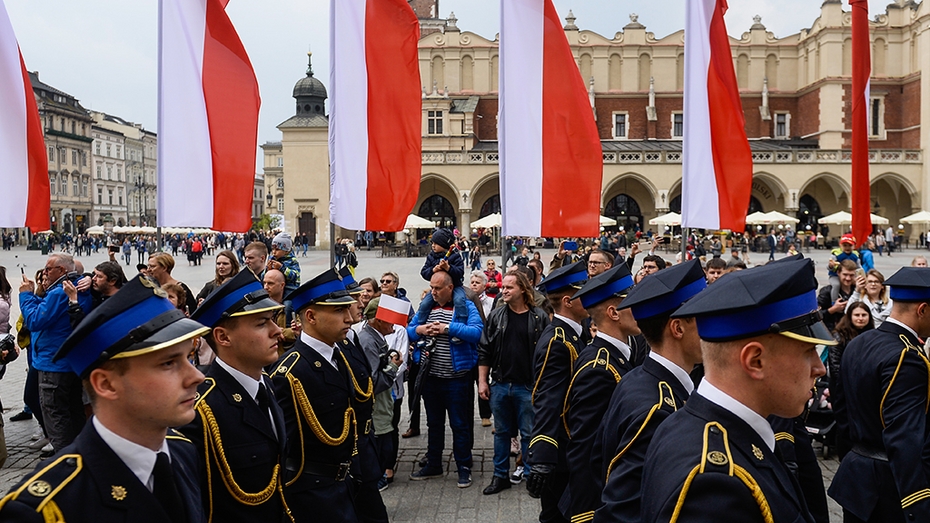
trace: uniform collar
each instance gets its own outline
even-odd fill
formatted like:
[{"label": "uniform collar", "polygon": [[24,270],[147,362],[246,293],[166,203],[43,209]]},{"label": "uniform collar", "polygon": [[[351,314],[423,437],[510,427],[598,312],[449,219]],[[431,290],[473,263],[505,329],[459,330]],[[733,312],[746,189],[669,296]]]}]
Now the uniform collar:
[{"label": "uniform collar", "polygon": [[573,329],[576,336],[581,336],[582,327],[579,323],[573,320],[559,314],[553,314],[553,317],[559,319],[568,325]]},{"label": "uniform collar", "polygon": [[[151,491],[155,480],[152,476],[158,453],[128,440],[118,435],[107,428],[94,415],[92,422],[99,436],[104,442],[121,460],[139,480],[143,484]],[[158,452],[163,452],[171,459],[167,441],[163,440],[162,445]]]},{"label": "uniform collar", "polygon": [[774,452],[775,446],[775,437],[773,429],[766,419],[754,411],[711,384],[705,376],[698,387],[698,393],[709,401],[728,411],[739,418],[747,424],[759,435],[770,451]]},{"label": "uniform collar", "polygon": [[233,377],[243,388],[249,395],[252,399],[257,401],[257,394],[259,390],[260,382],[236,369],[225,362],[218,356],[214,362]]},{"label": "uniform collar", "polygon": [[895,319],[896,318],[888,317],[885,321],[898,325],[907,330],[911,334],[913,335],[914,339],[919,340],[921,339],[916,332],[909,326],[899,320]]},{"label": "uniform collar", "polygon": [[610,336],[598,330],[597,337],[601,338],[617,348],[623,355],[628,361],[631,357],[631,350],[630,346],[626,343]]},{"label": "uniform collar", "polygon": [[333,355],[334,357],[334,346],[327,345],[321,341],[316,339],[304,332],[301,332],[300,336],[300,340],[317,352],[328,362],[335,368],[337,368],[334,362]]},{"label": "uniform collar", "polygon": [[694,385],[689,375],[686,371],[675,363],[661,355],[653,351],[650,351],[648,357],[661,365],[673,374],[680,382],[689,395],[694,391]]}]

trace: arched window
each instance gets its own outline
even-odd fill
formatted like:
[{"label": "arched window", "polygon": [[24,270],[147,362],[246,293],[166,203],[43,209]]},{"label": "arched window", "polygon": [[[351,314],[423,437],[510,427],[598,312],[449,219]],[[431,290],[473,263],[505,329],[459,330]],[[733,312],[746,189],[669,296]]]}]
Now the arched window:
[{"label": "arched window", "polygon": [[452,205],[447,199],[440,195],[433,195],[424,200],[419,209],[418,215],[424,218],[438,223],[439,226],[449,228],[454,227],[456,223],[456,218],[454,209]]},{"label": "arched window", "polygon": [[625,194],[619,194],[607,203],[604,211],[604,215],[617,221],[617,225],[623,227],[628,230],[634,230],[642,227],[643,219],[639,204],[631,197]]},{"label": "arched window", "polygon": [[815,198],[809,194],[803,194],[799,201],[799,208],[796,217],[800,220],[797,226],[798,230],[806,230],[808,225],[812,228],[810,229],[815,232],[819,229],[817,220],[823,216],[820,206]]},{"label": "arched window", "polygon": [[478,219],[483,218],[491,214],[497,213],[501,213],[501,208],[500,195],[496,194],[487,199],[483,204],[479,212]]}]

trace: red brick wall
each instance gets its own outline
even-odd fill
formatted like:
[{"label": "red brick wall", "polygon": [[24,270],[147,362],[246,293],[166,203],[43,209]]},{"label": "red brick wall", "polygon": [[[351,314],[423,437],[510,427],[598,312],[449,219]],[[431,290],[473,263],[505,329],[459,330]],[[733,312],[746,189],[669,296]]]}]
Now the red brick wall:
[{"label": "red brick wall", "polygon": [[[921,101],[920,92],[921,80],[923,79],[919,78],[904,85],[902,91],[899,105],[899,109],[902,113],[901,120],[901,128],[906,128],[918,125],[920,124],[920,112],[919,110]],[[920,129],[918,128],[900,133],[901,139],[901,147],[911,149],[920,149]]]},{"label": "red brick wall", "polygon": [[[437,18],[439,15],[438,8],[438,0],[408,0],[418,18]],[[435,16],[431,16],[430,9],[435,4]]]},{"label": "red brick wall", "polygon": [[819,131],[819,120],[820,114],[819,101],[819,90],[816,89],[802,95],[796,99],[796,114],[792,112],[791,131],[792,136],[802,136],[814,134]]},{"label": "red brick wall", "polygon": [[498,102],[498,98],[488,98],[482,97],[479,101],[476,107],[473,127],[477,139],[481,141],[492,141],[497,140],[497,124]]},{"label": "red brick wall", "polygon": [[628,112],[628,139],[647,139],[647,118],[646,109],[648,102],[648,97],[637,97],[635,98],[596,98],[595,105],[597,117],[597,125],[600,138],[604,140],[613,139],[613,112]]}]

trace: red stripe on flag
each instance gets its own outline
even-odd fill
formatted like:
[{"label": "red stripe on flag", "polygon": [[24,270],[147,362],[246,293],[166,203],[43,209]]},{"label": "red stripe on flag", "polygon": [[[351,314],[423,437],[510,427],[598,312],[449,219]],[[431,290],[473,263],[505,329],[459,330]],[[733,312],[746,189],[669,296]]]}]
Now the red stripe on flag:
[{"label": "red stripe on flag", "polygon": [[366,29],[365,47],[368,78],[368,167],[366,211],[366,229],[371,230],[400,231],[417,200],[421,173],[421,93],[417,46],[420,34],[417,16],[405,0],[367,0],[365,25]]},{"label": "red stripe on flag", "polygon": [[397,325],[406,326],[408,321],[408,315],[400,312],[390,310],[385,308],[378,307],[375,318]]},{"label": "red stripe on flag", "polygon": [[592,237],[598,235],[603,163],[601,145],[586,87],[568,43],[560,20],[551,0],[545,0],[543,48],[542,145],[542,172],[541,236],[567,237],[572,236]]},{"label": "red stripe on flag", "polygon": [[868,105],[866,97],[866,90],[870,75],[870,42],[868,12],[868,4],[866,0],[849,0],[852,11],[852,98],[851,189],[852,233],[860,243],[864,242],[872,231],[871,217],[868,128]]},{"label": "red stripe on flag", "polygon": [[48,162],[40,119],[30,80],[21,52],[20,53],[21,67],[25,92],[27,136],[28,174],[28,200],[27,204],[25,226],[30,228],[33,232],[46,230],[50,229],[50,183],[48,173]]},{"label": "red stripe on flag", "polygon": [[[214,199],[213,230],[245,232],[251,228],[251,217],[260,99],[258,84],[248,56],[220,0],[207,0],[206,23],[203,63],[203,87],[212,147]],[[183,173],[172,173],[168,175],[183,175]]]},{"label": "red stripe on flag", "polygon": [[745,129],[745,121],[727,33],[723,16],[727,9],[727,0],[717,0],[709,31],[711,56],[708,73],[708,96],[711,138],[715,174],[719,199],[720,228],[741,231],[745,228],[745,220],[751,194],[752,176],[752,156]]}]

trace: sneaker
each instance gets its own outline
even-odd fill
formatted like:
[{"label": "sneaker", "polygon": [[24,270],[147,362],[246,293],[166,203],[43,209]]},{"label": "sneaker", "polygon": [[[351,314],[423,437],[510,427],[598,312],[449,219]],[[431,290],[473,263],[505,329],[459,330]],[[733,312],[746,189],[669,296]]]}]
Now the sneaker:
[{"label": "sneaker", "polygon": [[10,417],[10,421],[23,421],[32,419],[33,416],[31,412],[21,411],[20,412]]},{"label": "sneaker", "polygon": [[510,477],[510,482],[515,485],[519,484],[523,481],[524,477],[524,468],[522,465],[518,465]]},{"label": "sneaker", "polygon": [[427,466],[425,466],[418,470],[414,472],[410,475],[410,479],[416,481],[429,479],[443,476],[443,470],[439,468],[432,469]]},{"label": "sneaker", "polygon": [[41,448],[41,452],[46,453],[50,452],[54,452],[54,448],[52,444],[49,442]]},{"label": "sneaker", "polygon": [[36,441],[45,437],[43,429],[39,426],[37,426],[35,431],[34,432],[30,437],[31,441]]},{"label": "sneaker", "polygon": [[26,445],[28,449],[37,450],[42,449],[49,444],[49,440],[43,437]]},{"label": "sneaker", "polygon": [[472,485],[472,477],[470,469],[467,467],[461,467],[458,472],[458,477],[457,488],[466,488]]},{"label": "sneaker", "polygon": [[382,477],[378,482],[377,486],[380,493],[386,490],[387,490],[389,486],[389,482],[387,477],[385,473]]}]

